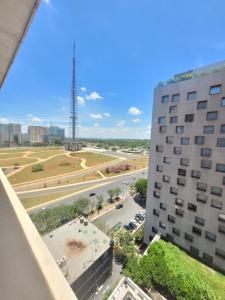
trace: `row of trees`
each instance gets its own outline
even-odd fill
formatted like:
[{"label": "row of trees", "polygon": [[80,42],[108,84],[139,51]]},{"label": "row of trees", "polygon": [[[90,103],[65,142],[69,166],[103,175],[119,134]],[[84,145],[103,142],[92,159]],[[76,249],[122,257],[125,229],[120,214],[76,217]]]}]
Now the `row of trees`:
[{"label": "row of trees", "polygon": [[106,174],[115,173],[113,174],[118,174],[122,172],[129,171],[132,167],[132,165],[127,163],[125,164],[120,164],[115,166],[109,167],[106,168],[105,171]]}]

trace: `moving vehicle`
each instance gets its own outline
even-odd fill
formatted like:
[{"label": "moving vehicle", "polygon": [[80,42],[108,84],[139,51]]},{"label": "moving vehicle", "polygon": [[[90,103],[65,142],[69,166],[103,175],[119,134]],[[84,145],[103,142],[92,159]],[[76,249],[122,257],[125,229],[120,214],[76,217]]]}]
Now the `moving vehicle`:
[{"label": "moving vehicle", "polygon": [[88,195],[91,197],[96,195],[96,193],[92,192]]},{"label": "moving vehicle", "polygon": [[115,207],[117,208],[115,209],[119,209],[123,207],[123,204],[121,203],[119,205],[118,203]]}]

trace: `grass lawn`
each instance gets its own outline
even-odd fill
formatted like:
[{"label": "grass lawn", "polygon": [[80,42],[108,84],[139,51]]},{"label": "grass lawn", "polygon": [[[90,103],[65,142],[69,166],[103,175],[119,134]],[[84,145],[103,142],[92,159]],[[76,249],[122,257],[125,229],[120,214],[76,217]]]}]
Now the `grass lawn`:
[{"label": "grass lawn", "polygon": [[77,153],[73,153],[70,155],[78,158],[82,158],[86,160],[86,165],[87,167],[91,167],[95,166],[108,162],[115,160],[116,158],[111,156],[99,153],[89,152],[81,152]]},{"label": "grass lawn", "polygon": [[5,153],[1,153],[0,151],[0,160],[5,159],[9,159],[13,158],[22,157],[25,153],[26,152],[7,153],[9,154]]},{"label": "grass lawn", "polygon": [[17,157],[19,158],[14,158],[2,160],[0,160],[0,167],[14,166],[14,164],[24,165],[36,162],[37,160],[33,158],[29,158]]},{"label": "grass lawn", "polygon": [[33,157],[42,158],[44,158],[42,159],[47,158],[51,156],[64,153],[64,150],[60,149],[54,149],[56,150],[51,150],[41,151],[35,152],[35,151],[28,155],[28,157]]},{"label": "grass lawn", "polygon": [[70,158],[64,155],[60,155],[40,164],[44,167],[43,171],[36,172],[32,172],[32,166],[28,166],[21,171],[16,174],[11,176],[8,178],[11,184],[15,184],[20,183],[36,180],[50,177],[60,175],[71,172],[77,171],[82,169],[80,165],[80,160],[78,160],[74,158]]},{"label": "grass lawn", "polygon": [[25,209],[31,208],[38,205],[43,204],[61,197],[69,195],[87,188],[89,187],[79,187],[81,188],[73,189],[68,191],[53,193],[46,195],[34,197],[25,198],[21,199],[20,200],[23,205]]}]

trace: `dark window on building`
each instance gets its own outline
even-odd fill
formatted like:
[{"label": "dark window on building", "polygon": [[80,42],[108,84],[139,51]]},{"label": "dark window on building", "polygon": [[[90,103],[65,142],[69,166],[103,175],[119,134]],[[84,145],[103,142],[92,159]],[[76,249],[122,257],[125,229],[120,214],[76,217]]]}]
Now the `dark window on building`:
[{"label": "dark window on building", "polygon": [[152,227],[152,232],[156,233],[157,234],[158,233],[158,229],[156,227]]},{"label": "dark window on building", "polygon": [[211,207],[213,207],[217,209],[220,209],[221,211],[222,207],[222,201],[216,199],[212,199],[211,202]]},{"label": "dark window on building", "polygon": [[207,184],[205,183],[197,182],[197,190],[206,191],[207,191]]},{"label": "dark window on building", "polygon": [[215,252],[215,256],[216,255],[224,259],[225,259],[225,251],[218,248],[216,248]]},{"label": "dark window on building", "polygon": [[221,100],[221,106],[225,106],[225,98],[224,96]]},{"label": "dark window on building", "polygon": [[175,241],[174,240],[174,238],[171,234],[167,233],[166,234],[166,239],[171,242]]},{"label": "dark window on building", "polygon": [[168,221],[172,223],[175,223],[175,217],[171,215],[168,215]]},{"label": "dark window on building", "polygon": [[183,207],[184,201],[184,200],[179,198],[175,198],[175,204],[181,207]]},{"label": "dark window on building", "polygon": [[191,242],[193,242],[194,237],[192,237],[194,236],[188,233],[185,233],[184,236],[185,240],[187,240]]},{"label": "dark window on building", "polygon": [[224,186],[225,184],[225,176],[224,175],[222,182]]},{"label": "dark window on building", "polygon": [[220,133],[225,133],[225,124],[222,124],[220,128]]},{"label": "dark window on building", "polygon": [[194,114],[186,114],[185,117],[185,122],[193,122],[194,120]]},{"label": "dark window on building", "polygon": [[176,209],[175,211],[176,215],[181,216],[183,217],[184,213],[185,212],[181,209],[177,208]]},{"label": "dark window on building", "polygon": [[178,175],[182,176],[186,176],[186,169],[180,169],[179,167],[178,171]]},{"label": "dark window on building", "polygon": [[169,113],[176,113],[177,111],[177,106],[170,106],[169,109]]},{"label": "dark window on building", "polygon": [[217,141],[217,147],[225,147],[225,138],[218,138]]},{"label": "dark window on building", "polygon": [[158,124],[164,124],[165,122],[165,117],[159,117],[158,120]]},{"label": "dark window on building", "polygon": [[195,226],[192,227],[192,232],[200,236],[201,236],[202,230],[199,228]]},{"label": "dark window on building", "polygon": [[181,140],[181,144],[184,145],[189,145],[190,141],[191,140],[187,137],[182,137]]},{"label": "dark window on building", "polygon": [[180,230],[174,227],[173,227],[172,231],[175,235],[180,236]]},{"label": "dark window on building", "polygon": [[201,159],[201,166],[202,168],[211,169],[212,161],[211,160],[207,160],[203,159],[202,161]]},{"label": "dark window on building", "polygon": [[188,203],[188,209],[195,212],[197,211],[197,206],[191,203]]},{"label": "dark window on building", "polygon": [[161,190],[162,186],[162,184],[158,182],[155,182],[155,188]]},{"label": "dark window on building", "polygon": [[225,234],[225,226],[220,224],[218,226],[218,231],[221,233]]},{"label": "dark window on building", "polygon": [[201,109],[206,109],[207,107],[207,101],[199,101],[197,104],[197,108],[198,110]]},{"label": "dark window on building", "polygon": [[166,133],[166,126],[159,126],[159,132],[162,133]]},{"label": "dark window on building", "polygon": [[212,151],[212,149],[210,148],[201,148],[201,153],[199,154],[203,157],[211,157]]},{"label": "dark window on building", "polygon": [[156,171],[159,172],[163,172],[163,166],[159,165],[156,166]]},{"label": "dark window on building", "polygon": [[201,145],[204,144],[205,138],[204,136],[195,136],[195,144]]},{"label": "dark window on building", "polygon": [[166,164],[170,164],[171,162],[171,161],[170,157],[164,157],[164,163]]},{"label": "dark window on building", "polygon": [[200,178],[201,176],[201,172],[196,170],[192,170],[191,175],[191,177],[196,178]]},{"label": "dark window on building", "polygon": [[222,188],[214,186],[212,186],[211,189],[211,194],[213,195],[222,196]]},{"label": "dark window on building", "polygon": [[176,133],[178,134],[182,134],[184,131],[184,126],[176,126]]},{"label": "dark window on building", "polygon": [[169,101],[169,95],[166,95],[162,96],[162,103],[168,103]]},{"label": "dark window on building", "polygon": [[172,102],[179,102],[180,98],[180,95],[179,94],[175,94],[173,95],[172,96]]},{"label": "dark window on building", "polygon": [[203,133],[206,134],[213,134],[214,132],[214,126],[204,126],[203,129]]},{"label": "dark window on building", "polygon": [[189,159],[187,158],[181,158],[180,161],[180,165],[184,166],[188,166],[189,164]]},{"label": "dark window on building", "polygon": [[225,164],[216,164],[216,171],[219,172],[225,173]]},{"label": "dark window on building", "polygon": [[161,220],[159,223],[159,227],[165,229],[166,229],[166,227],[165,222],[164,224]]},{"label": "dark window on building", "polygon": [[187,185],[186,184],[186,179],[182,178],[177,178],[177,184],[183,186]]},{"label": "dark window on building", "polygon": [[221,213],[220,213],[218,217],[218,220],[224,222],[225,222],[225,214]]},{"label": "dark window on building", "polygon": [[192,246],[190,246],[190,252],[195,255],[198,256],[199,256],[199,249],[196,248]]},{"label": "dark window on building", "polygon": [[214,85],[216,86],[212,86],[211,85],[209,94],[212,95],[218,94],[221,93],[221,85]]},{"label": "dark window on building", "polygon": [[178,117],[177,116],[173,116],[171,117],[170,118],[170,124],[176,124],[178,120]]},{"label": "dark window on building", "polygon": [[153,209],[153,215],[158,216],[156,217],[160,216],[160,211],[156,209]]},{"label": "dark window on building", "polygon": [[156,151],[159,152],[163,152],[163,145],[156,145]]},{"label": "dark window on building", "polygon": [[156,198],[160,198],[160,192],[158,191],[154,191],[153,194],[154,197]]},{"label": "dark window on building", "polygon": [[195,216],[195,223],[200,225],[203,226],[205,225],[205,219],[201,218],[202,217]]},{"label": "dark window on building", "polygon": [[173,136],[167,136],[166,139],[166,143],[169,144],[173,144],[174,138]]},{"label": "dark window on building", "polygon": [[205,238],[206,238],[214,242],[216,241],[216,234],[212,233],[208,231],[206,231],[205,234]]},{"label": "dark window on building", "polygon": [[170,181],[170,176],[164,175],[163,176],[163,182],[169,183]]},{"label": "dark window on building", "polygon": [[218,116],[218,112],[216,111],[212,111],[214,112],[207,112],[207,120],[210,120],[208,121],[213,120],[217,120]]},{"label": "dark window on building", "polygon": [[197,201],[205,203],[207,202],[207,196],[203,194],[199,193],[197,193]]},{"label": "dark window on building", "polygon": [[161,202],[160,205],[160,209],[165,210],[167,209],[167,205],[166,204]]},{"label": "dark window on building", "polygon": [[213,262],[213,257],[212,256],[208,254],[203,252],[203,258],[206,262],[211,263]]},{"label": "dark window on building", "polygon": [[178,189],[173,187],[170,187],[170,193],[176,195],[178,194]]},{"label": "dark window on building", "polygon": [[197,92],[195,91],[191,91],[193,92],[188,92],[187,95],[187,100],[195,100],[197,95]]},{"label": "dark window on building", "polygon": [[182,155],[182,147],[174,147],[174,154],[180,155],[181,153]]}]

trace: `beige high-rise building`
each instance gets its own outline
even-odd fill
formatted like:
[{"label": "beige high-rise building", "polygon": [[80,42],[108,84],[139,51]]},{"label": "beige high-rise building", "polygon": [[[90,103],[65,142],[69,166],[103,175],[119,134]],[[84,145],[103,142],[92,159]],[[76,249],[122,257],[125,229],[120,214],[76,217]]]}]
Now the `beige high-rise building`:
[{"label": "beige high-rise building", "polygon": [[225,272],[225,133],[225,61],[217,64],[175,75],[173,79],[156,87],[154,95],[154,104],[152,120],[152,128],[148,191],[145,228],[145,241],[148,242],[158,233],[166,239],[173,242],[207,263]]},{"label": "beige high-rise building", "polygon": [[9,129],[9,145],[12,146],[21,145],[22,141],[21,126],[21,124],[15,124],[11,123],[8,125]]},{"label": "beige high-rise building", "polygon": [[44,137],[45,131],[45,127],[41,126],[28,126],[28,138],[30,143],[33,144],[40,143],[44,143]]}]

